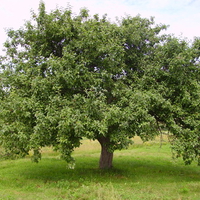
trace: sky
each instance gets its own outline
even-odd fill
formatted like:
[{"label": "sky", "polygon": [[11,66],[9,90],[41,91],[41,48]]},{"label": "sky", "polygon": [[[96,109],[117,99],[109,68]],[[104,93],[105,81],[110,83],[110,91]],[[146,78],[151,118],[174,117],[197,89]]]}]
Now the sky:
[{"label": "sky", "polygon": [[[45,3],[47,12],[48,12],[56,8],[65,8],[71,6],[74,14],[78,14],[81,8],[85,8],[89,9],[91,15],[97,14],[102,15],[106,13],[109,18],[114,21],[116,17],[123,17],[127,15],[133,16],[133,17],[139,14],[141,17],[150,18],[151,16],[155,17],[156,24],[165,24],[170,26],[166,33],[174,34],[175,36],[183,38],[187,38],[189,40],[193,40],[194,37],[200,37],[200,0],[43,0]],[[31,9],[37,13],[40,0],[0,0],[0,55],[2,55],[3,44],[7,38],[6,33],[6,29],[11,28],[16,30],[20,28],[24,24],[26,20],[30,20],[31,16]]]}]

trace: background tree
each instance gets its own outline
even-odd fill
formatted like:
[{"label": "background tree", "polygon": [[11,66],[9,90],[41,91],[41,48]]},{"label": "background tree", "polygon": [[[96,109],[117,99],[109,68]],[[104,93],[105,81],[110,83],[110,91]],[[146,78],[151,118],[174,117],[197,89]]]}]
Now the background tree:
[{"label": "background tree", "polygon": [[101,19],[98,15],[90,17],[86,9],[82,9],[79,15],[73,16],[70,9],[58,9],[46,14],[44,3],[40,3],[38,14],[32,13],[32,21],[28,21],[21,30],[8,30],[8,39],[5,45],[7,50],[6,55],[1,64],[2,70],[1,77],[2,91],[1,110],[1,124],[0,141],[10,155],[26,156],[32,149],[34,153],[33,160],[38,161],[41,155],[40,149],[45,146],[52,146],[56,150],[60,151],[62,158],[69,162],[73,161],[71,154],[74,148],[79,146],[83,137],[99,141],[102,147],[99,165],[100,168],[112,168],[113,152],[117,149],[126,148],[132,142],[131,138],[138,134],[144,141],[152,139],[159,134],[159,126],[163,126],[170,131],[172,145],[178,156],[182,156],[187,164],[199,156],[199,93],[199,85],[198,81],[199,71],[197,59],[199,55],[199,42],[198,38],[191,47],[185,42],[169,36],[161,35],[161,31],[166,29],[166,25],[155,25],[153,19],[144,19],[139,16],[133,17],[128,16],[123,18],[116,24],[109,21],[104,15]]}]

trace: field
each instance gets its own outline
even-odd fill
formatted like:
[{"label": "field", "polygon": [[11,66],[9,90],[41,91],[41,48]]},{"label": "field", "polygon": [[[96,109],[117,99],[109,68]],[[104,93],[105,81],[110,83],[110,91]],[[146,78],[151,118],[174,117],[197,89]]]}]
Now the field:
[{"label": "field", "polygon": [[73,154],[76,160],[76,166],[69,166],[63,161],[59,159],[59,154],[54,152],[49,148],[43,149],[43,155],[42,160],[38,163],[32,163],[28,157],[24,159],[14,160],[6,160],[0,159],[0,200],[59,200],[63,199],[70,200],[135,200],[139,199],[156,200],[183,200],[187,199],[196,200],[200,200],[200,168],[195,163],[190,166],[185,166],[182,160],[173,160],[171,156],[171,151],[168,143],[164,142],[161,149],[158,140],[147,143],[142,143],[137,137],[133,146],[126,150],[120,151],[116,151],[114,157],[114,168],[111,170],[98,170],[98,163],[100,147],[96,141],[83,140],[83,145],[79,148],[75,150]]}]

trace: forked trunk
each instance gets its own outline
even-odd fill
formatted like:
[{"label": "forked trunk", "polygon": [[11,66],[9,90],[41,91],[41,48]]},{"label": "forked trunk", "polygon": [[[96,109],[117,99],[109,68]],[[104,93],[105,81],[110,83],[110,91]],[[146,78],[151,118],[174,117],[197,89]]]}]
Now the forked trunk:
[{"label": "forked trunk", "polygon": [[104,137],[100,137],[99,139],[98,137],[98,140],[101,145],[101,153],[99,163],[99,168],[102,169],[108,169],[112,168],[113,154],[113,152],[109,152],[107,148],[107,144],[110,142],[109,138]]}]

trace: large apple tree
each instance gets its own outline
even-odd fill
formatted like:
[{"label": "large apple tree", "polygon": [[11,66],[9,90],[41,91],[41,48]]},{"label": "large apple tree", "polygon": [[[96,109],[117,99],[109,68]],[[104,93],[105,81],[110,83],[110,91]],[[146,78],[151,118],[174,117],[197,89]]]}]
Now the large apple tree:
[{"label": "large apple tree", "polygon": [[200,42],[197,38],[191,45],[186,42],[167,35],[162,35],[161,31],[166,29],[166,25],[155,25],[153,18],[146,19],[139,16],[133,17],[127,16],[114,23],[110,22],[105,15],[101,17],[95,15],[91,17],[86,9],[82,9],[79,15],[73,15],[71,9],[57,9],[47,14],[44,3],[40,3],[38,15],[32,11],[32,19],[26,22],[23,27],[18,30],[7,30],[8,39],[5,43],[6,54],[1,60],[1,77],[0,142],[9,155],[19,157],[28,155],[31,149],[34,153],[33,160],[38,161],[41,155],[41,147],[50,146],[61,153],[61,157],[69,162],[73,161],[71,154],[75,148],[79,147],[83,138],[98,140],[101,145],[100,168],[112,168],[113,152],[117,149],[126,148],[132,142],[131,138],[137,135],[141,137],[143,141],[152,140],[162,128],[169,129],[171,143],[176,156],[182,156],[187,164],[200,156],[200,108],[199,66],[198,62]]}]

